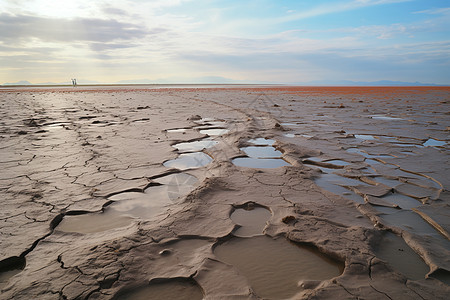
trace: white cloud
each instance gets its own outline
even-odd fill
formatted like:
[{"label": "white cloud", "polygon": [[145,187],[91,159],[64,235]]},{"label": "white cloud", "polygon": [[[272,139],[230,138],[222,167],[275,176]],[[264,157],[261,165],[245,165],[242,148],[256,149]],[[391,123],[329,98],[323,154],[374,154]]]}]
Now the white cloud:
[{"label": "white cloud", "polygon": [[275,22],[286,22],[298,20],[320,16],[330,14],[338,13],[357,9],[365,7],[380,5],[385,4],[391,4],[405,2],[409,2],[413,0],[354,0],[352,1],[338,2],[334,2],[321,5],[314,7],[310,9],[295,13],[275,19]]},{"label": "white cloud", "polygon": [[450,14],[450,7],[447,7],[443,8],[437,8],[429,9],[415,12],[413,13],[420,14],[429,14],[436,15],[441,14],[446,15]]}]

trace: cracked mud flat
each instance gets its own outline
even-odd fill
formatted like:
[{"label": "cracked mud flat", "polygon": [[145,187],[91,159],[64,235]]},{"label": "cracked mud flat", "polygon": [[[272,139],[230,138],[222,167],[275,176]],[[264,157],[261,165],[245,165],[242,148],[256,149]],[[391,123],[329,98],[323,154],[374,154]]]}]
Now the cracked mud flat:
[{"label": "cracked mud flat", "polygon": [[[450,293],[450,210],[449,152],[450,88],[267,88],[181,89],[81,88],[74,89],[0,89],[0,187],[2,206],[0,213],[0,299],[137,299],[147,297],[205,299],[446,299]],[[254,258],[280,254],[297,249],[293,243],[309,247],[313,255],[342,264],[345,268],[324,277],[319,276],[322,268],[313,266],[300,276],[289,262],[277,272],[299,280],[290,283],[283,279],[270,279],[272,258],[252,266],[270,288],[266,293],[244,267]],[[250,258],[239,261],[234,260],[245,253]],[[240,159],[249,163],[240,167]]]}]

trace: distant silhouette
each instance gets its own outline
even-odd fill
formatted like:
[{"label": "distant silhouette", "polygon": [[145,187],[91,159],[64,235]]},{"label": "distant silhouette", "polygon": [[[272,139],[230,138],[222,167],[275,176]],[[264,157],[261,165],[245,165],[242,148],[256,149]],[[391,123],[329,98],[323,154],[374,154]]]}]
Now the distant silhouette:
[{"label": "distant silhouette", "polygon": [[77,85],[76,79],[71,79],[73,87],[76,87]]}]

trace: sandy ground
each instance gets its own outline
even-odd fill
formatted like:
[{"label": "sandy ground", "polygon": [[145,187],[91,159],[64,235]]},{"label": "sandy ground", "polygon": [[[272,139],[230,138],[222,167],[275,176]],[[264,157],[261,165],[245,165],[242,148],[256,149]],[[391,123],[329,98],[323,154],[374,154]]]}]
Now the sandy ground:
[{"label": "sandy ground", "polygon": [[[447,299],[450,292],[450,166],[449,162],[450,122],[450,87],[406,88],[368,88],[248,87],[220,89],[116,89],[112,87],[92,89],[80,87],[76,89],[0,89],[0,201],[0,299],[146,299],[150,294],[154,298],[195,299]],[[309,253],[313,256],[297,267],[291,268]],[[318,261],[306,268],[308,260]]]}]

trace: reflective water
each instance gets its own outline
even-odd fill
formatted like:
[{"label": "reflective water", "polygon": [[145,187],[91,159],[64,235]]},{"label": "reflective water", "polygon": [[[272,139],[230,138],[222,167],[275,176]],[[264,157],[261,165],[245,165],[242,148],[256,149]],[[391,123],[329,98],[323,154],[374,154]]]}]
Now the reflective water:
[{"label": "reflective water", "polygon": [[257,139],[252,139],[248,141],[250,143],[256,145],[265,145],[270,146],[274,144],[275,142],[276,141],[272,139],[260,138],[255,138]]},{"label": "reflective water", "polygon": [[225,134],[229,132],[231,130],[227,129],[203,129],[205,130],[200,130],[201,135],[202,134],[205,134],[211,136],[217,136]]},{"label": "reflective water", "polygon": [[171,129],[167,130],[167,132],[172,133],[182,133],[187,131],[187,129],[185,128],[180,128],[178,129]]},{"label": "reflective water", "polygon": [[[391,179],[386,178],[382,176],[378,176],[371,178],[371,179],[379,183],[381,183],[393,188],[393,187],[397,186],[402,183],[401,182],[397,180]],[[365,162],[368,162],[368,160],[365,160]],[[378,161],[377,163],[379,163]]]},{"label": "reflective water", "polygon": [[391,193],[387,195],[382,197],[382,199],[393,204],[395,204],[399,206],[403,209],[409,209],[417,207],[421,205],[421,202],[420,202],[413,198],[397,193]]},{"label": "reflective water", "polygon": [[285,122],[279,124],[282,126],[291,127],[298,127],[299,125],[300,124]]},{"label": "reflective water", "polygon": [[368,116],[373,119],[386,120],[402,120],[401,118],[395,117],[391,117],[383,115],[370,115],[372,116]]},{"label": "reflective water", "polygon": [[271,146],[264,147],[258,146],[251,146],[247,147],[239,148],[247,154],[247,156],[254,158],[275,158],[279,157],[283,154],[282,153]]},{"label": "reflective water", "polygon": [[247,157],[240,157],[232,160],[233,164],[240,167],[255,168],[276,168],[286,166],[290,166],[290,164],[282,159],[274,158],[270,158],[262,159]]},{"label": "reflective water", "polygon": [[199,182],[198,179],[194,176],[189,174],[183,173],[176,173],[153,179],[154,182],[160,183],[159,184],[169,185],[186,186],[184,185],[191,186],[195,185]]},{"label": "reflective water", "polygon": [[324,161],[324,162],[339,166],[346,166],[352,164],[348,162],[342,160],[334,159],[335,160],[330,160]]},{"label": "reflective water", "polygon": [[85,234],[101,232],[112,229],[119,228],[127,226],[131,224],[133,220],[133,218],[123,215],[117,211],[112,209],[107,209],[103,212],[83,214],[84,215],[65,216],[59,225],[55,229],[60,231],[69,232],[85,233]]},{"label": "reflective water", "polygon": [[[167,194],[169,199],[173,201],[176,199],[184,196],[191,192],[199,182],[197,178],[191,175],[183,173],[176,174],[172,174],[152,180],[158,183],[163,184],[167,186]],[[151,193],[151,188],[145,189],[145,193]]]},{"label": "reflective water", "polygon": [[302,290],[299,286],[299,281],[304,280],[326,280],[340,275],[343,270],[343,264],[335,261],[320,253],[312,248],[300,246],[290,242],[283,238],[273,239],[267,236],[258,236],[249,238],[234,238],[217,246],[214,250],[214,253],[218,259],[226,263],[234,266],[246,277],[255,293],[259,296],[266,299],[282,299],[291,297]]},{"label": "reflective water", "polygon": [[208,155],[202,152],[195,152],[197,153],[192,153],[180,154],[178,158],[164,162],[163,165],[169,168],[176,168],[181,170],[185,170],[193,168],[197,168],[202,167],[212,162],[213,159]]},{"label": "reflective water", "polygon": [[379,159],[386,158],[392,158],[392,156],[385,154],[370,154],[360,149],[356,148],[350,148],[346,150],[347,152],[352,153],[358,154],[363,156],[367,158],[381,158]]},{"label": "reflective water", "polygon": [[365,140],[375,140],[375,137],[371,135],[359,134],[360,135],[356,134],[355,135],[354,134],[355,138]]},{"label": "reflective water", "polygon": [[438,147],[445,146],[447,143],[445,141],[441,141],[430,138],[431,139],[428,139],[424,144],[423,142],[423,146],[428,147]]},{"label": "reflective water", "polygon": [[295,136],[295,134],[289,133],[285,133],[284,136],[290,138],[294,138]]},{"label": "reflective water", "polygon": [[[400,210],[383,207],[376,207],[377,211],[383,212],[380,216],[387,225],[391,226],[395,226],[407,231],[415,233],[421,235],[429,235],[440,240],[444,239],[432,226],[425,221],[416,213],[410,210]],[[446,244],[450,245],[450,244],[447,240]]]},{"label": "reflective water", "polygon": [[424,279],[426,274],[429,272],[429,268],[418,254],[413,251],[405,242],[401,237],[386,231],[383,237],[379,244],[375,245],[373,249],[377,257],[387,262],[392,268],[406,276],[408,278],[414,280]]},{"label": "reflective water", "polygon": [[271,217],[270,211],[264,208],[260,207],[253,207],[255,208],[247,209],[241,208],[237,209],[232,213],[230,217],[233,221],[235,223],[241,226],[233,234],[240,237],[248,237],[262,234],[263,230],[266,225],[266,223]]},{"label": "reflective water", "polygon": [[180,173],[178,174],[172,174],[155,179],[154,181],[163,185],[155,186],[151,186],[145,189],[144,193],[140,192],[126,192],[117,194],[108,198],[108,200],[115,201],[105,208],[103,212],[83,214],[84,215],[66,215],[56,229],[60,231],[71,232],[86,233],[84,234],[99,232],[127,226],[131,224],[134,218],[149,219],[159,214],[166,212],[168,207],[193,190],[198,183],[197,177],[187,174]]},{"label": "reflective water", "polygon": [[198,299],[199,300],[203,299],[203,292],[199,285],[193,279],[182,279],[178,278],[176,279],[169,279],[162,281],[151,283],[147,286],[142,287],[118,293],[113,299],[119,300],[134,300],[165,299],[194,300]]},{"label": "reflective water", "polygon": [[330,173],[326,174],[323,174],[315,180],[316,185],[317,185],[323,189],[351,200],[357,203],[365,203],[363,198],[347,188],[343,186],[355,186],[363,184],[362,182]]},{"label": "reflective water", "polygon": [[218,141],[216,141],[208,139],[203,139],[203,140],[188,142],[184,142],[172,145],[172,147],[176,148],[178,151],[183,152],[189,152],[200,151],[207,148],[210,148],[218,144]]}]

